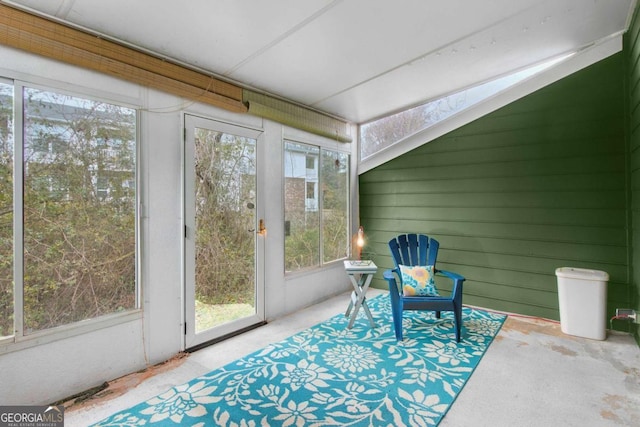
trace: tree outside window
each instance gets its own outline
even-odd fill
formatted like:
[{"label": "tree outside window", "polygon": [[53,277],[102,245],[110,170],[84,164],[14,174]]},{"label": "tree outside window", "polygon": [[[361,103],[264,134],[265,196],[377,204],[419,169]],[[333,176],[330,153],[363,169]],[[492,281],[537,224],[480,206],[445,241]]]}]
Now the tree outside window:
[{"label": "tree outside window", "polygon": [[[21,176],[22,200],[8,200],[5,194],[12,194],[14,183],[7,183],[6,172],[0,178],[3,196],[0,200],[0,249],[0,335],[12,335],[14,330],[21,330],[25,334],[131,309],[137,306],[136,271],[136,111],[129,108],[33,88],[24,87],[23,92],[24,112],[15,113],[6,107],[2,96],[1,114],[10,114],[22,125],[24,138],[21,142],[23,162],[16,166],[13,154],[4,152],[0,158],[0,171],[10,170],[14,166],[22,170],[15,176]],[[17,203],[22,203],[23,217],[21,228],[16,230],[5,217],[12,216]],[[24,270],[15,284],[7,285],[6,278],[14,278],[15,260],[22,256]],[[23,307],[13,307],[6,296],[13,291],[23,294]],[[20,247],[10,249],[14,233],[21,232]],[[14,315],[19,311],[24,320],[23,325],[14,325]]]},{"label": "tree outside window", "polygon": [[13,335],[14,308],[13,275],[13,139],[13,85],[0,82],[0,337]]}]

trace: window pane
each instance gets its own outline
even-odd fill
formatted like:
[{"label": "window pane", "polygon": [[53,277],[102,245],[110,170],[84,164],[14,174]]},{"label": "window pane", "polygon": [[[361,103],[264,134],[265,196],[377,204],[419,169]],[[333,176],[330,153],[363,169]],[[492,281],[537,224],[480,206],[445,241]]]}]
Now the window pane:
[{"label": "window pane", "polygon": [[342,153],[326,150],[322,150],[322,202],[323,261],[327,262],[347,257],[349,244],[348,231],[348,188],[349,170],[348,155]]},{"label": "window pane", "polygon": [[128,108],[45,91],[26,88],[24,93],[24,328],[27,333],[134,308],[136,304],[135,262],[136,258],[135,208],[136,204],[135,174],[136,152],[136,111]]},{"label": "window pane", "polygon": [[252,231],[256,223],[256,139],[196,127],[194,154],[196,179],[195,186],[196,242],[195,286],[196,308],[195,331],[199,333],[215,326],[256,313],[255,258],[256,234]]},{"label": "window pane", "polygon": [[0,337],[13,335],[14,328],[13,321],[14,317],[13,294],[13,86],[0,82]]},{"label": "window pane", "polygon": [[521,81],[554,65],[573,54],[569,54],[520,71],[441,98],[398,113],[360,126],[360,154],[362,160],[412,135],[452,116],[486,99],[499,93]]},{"label": "window pane", "polygon": [[285,222],[288,226],[285,238],[285,271],[294,271],[320,264],[320,256],[318,197],[317,185],[319,176],[317,167],[319,155],[319,148],[303,144],[285,141],[284,175],[285,179],[284,195],[285,199]]}]

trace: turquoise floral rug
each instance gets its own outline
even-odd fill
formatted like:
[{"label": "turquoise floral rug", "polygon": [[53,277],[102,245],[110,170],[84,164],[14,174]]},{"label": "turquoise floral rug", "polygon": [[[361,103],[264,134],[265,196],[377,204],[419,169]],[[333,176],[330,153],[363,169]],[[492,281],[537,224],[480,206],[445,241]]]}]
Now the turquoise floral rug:
[{"label": "turquoise floral rug", "polygon": [[434,426],[438,424],[456,398],[504,322],[504,316],[464,307],[461,343],[455,343],[452,313],[443,313],[442,320],[427,312],[404,312],[404,342],[395,341],[388,295],[380,295],[367,301],[378,327],[372,328],[361,310],[352,330],[346,328],[349,319],[341,313],[326,321],[184,384],[175,387],[160,395],[101,421],[96,426],[324,426]]}]

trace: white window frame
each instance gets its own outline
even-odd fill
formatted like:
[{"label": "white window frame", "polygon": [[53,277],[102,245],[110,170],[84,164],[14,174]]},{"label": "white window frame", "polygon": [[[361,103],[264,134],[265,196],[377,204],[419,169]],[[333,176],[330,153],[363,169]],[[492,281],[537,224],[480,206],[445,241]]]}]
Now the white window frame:
[{"label": "white window frame", "polygon": [[24,261],[22,256],[15,256],[19,251],[23,251],[23,202],[24,178],[20,179],[19,183],[14,182],[13,206],[14,210],[13,237],[14,267],[14,335],[0,337],[0,355],[44,344],[132,321],[139,320],[143,318],[141,263],[143,257],[140,232],[141,206],[141,147],[142,143],[141,132],[140,105],[132,99],[123,99],[112,94],[88,88],[78,87],[68,84],[0,69],[0,81],[13,86],[14,100],[14,130],[13,134],[14,144],[14,176],[23,177],[23,149],[24,139],[23,126],[24,118],[23,91],[25,87],[53,92],[99,102],[104,102],[136,110],[136,154],[135,169],[136,191],[135,214],[135,296],[136,300],[134,308],[121,312],[109,314],[24,334],[24,317],[23,282]]},{"label": "white window frame", "polygon": [[[293,128],[285,127],[283,131],[282,140],[282,156],[285,152],[284,146],[287,141],[297,143],[318,147],[319,151],[316,161],[316,165],[317,175],[316,194],[318,202],[317,211],[322,212],[323,206],[322,197],[318,194],[321,192],[319,184],[322,179],[320,172],[321,159],[323,150],[329,150],[339,152],[348,156],[348,165],[349,169],[347,187],[347,204],[346,209],[348,217],[348,227],[347,236],[353,228],[354,221],[353,210],[351,205],[353,188],[352,184],[353,174],[353,154],[351,145]],[[340,262],[349,257],[350,247],[345,258],[324,262],[323,235],[322,218],[320,218],[319,231],[319,264],[298,270],[292,271],[285,271],[285,276],[291,276],[328,267]],[[284,219],[285,205],[285,201],[283,196],[283,201],[282,210]],[[283,239],[283,253],[286,255],[285,243]],[[305,205],[306,203],[306,182],[305,184]],[[282,186],[284,192],[284,173]]]}]

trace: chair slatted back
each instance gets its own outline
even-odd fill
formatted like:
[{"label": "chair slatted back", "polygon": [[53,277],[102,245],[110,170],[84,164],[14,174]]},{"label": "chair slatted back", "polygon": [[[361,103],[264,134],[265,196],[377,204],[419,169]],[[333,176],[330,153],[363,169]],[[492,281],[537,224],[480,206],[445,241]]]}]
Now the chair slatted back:
[{"label": "chair slatted back", "polygon": [[394,238],[389,241],[389,246],[394,259],[395,267],[399,269],[399,265],[417,266],[434,265],[435,267],[439,245],[438,241],[423,234],[403,234]]}]

